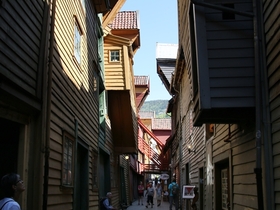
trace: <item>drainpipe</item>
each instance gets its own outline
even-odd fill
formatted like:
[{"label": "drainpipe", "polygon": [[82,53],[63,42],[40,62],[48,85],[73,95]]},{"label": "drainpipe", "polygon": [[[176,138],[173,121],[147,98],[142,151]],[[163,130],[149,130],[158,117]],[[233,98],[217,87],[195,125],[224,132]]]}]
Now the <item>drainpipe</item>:
[{"label": "drainpipe", "polygon": [[255,111],[256,117],[255,121],[256,131],[256,167],[254,171],[256,175],[257,193],[258,203],[258,209],[260,210],[264,210],[263,197],[262,174],[262,133],[261,129],[262,129],[261,125],[262,117],[262,108],[261,103],[262,105],[261,92],[261,71],[263,71],[263,69],[261,69],[263,61],[261,60],[262,56],[261,39],[261,17],[260,19],[261,12],[260,5],[257,0],[253,0],[253,11],[254,15],[253,19],[254,27],[254,42],[255,48],[254,46],[255,52]]},{"label": "drainpipe", "polygon": [[266,52],[264,31],[263,10],[263,1],[257,1],[259,12],[258,11],[259,16],[258,27],[260,32],[259,36],[262,41],[260,44],[260,61],[262,61],[260,66],[262,69],[260,73],[261,83],[261,90],[263,113],[263,139],[264,149],[265,173],[264,171],[265,177],[265,190],[264,188],[265,193],[264,198],[265,196],[265,203],[266,209],[274,209],[275,197],[274,193],[275,185],[274,187],[273,166],[273,159],[272,155],[273,153],[272,149],[271,120],[270,115],[269,98],[268,93],[269,95],[269,90],[267,70],[266,63]]},{"label": "drainpipe", "polygon": [[[50,37],[49,58],[49,63],[48,76],[47,99],[46,128],[45,150],[45,156],[44,177],[43,198],[43,205],[42,210],[47,210],[48,195],[49,165],[49,156],[50,150],[49,152],[50,138],[50,127],[51,107],[52,82],[53,64],[53,59],[54,39],[54,29],[56,2],[56,0],[53,0],[52,5],[51,27],[50,32]],[[51,0],[49,0],[49,5],[51,5]]]}]

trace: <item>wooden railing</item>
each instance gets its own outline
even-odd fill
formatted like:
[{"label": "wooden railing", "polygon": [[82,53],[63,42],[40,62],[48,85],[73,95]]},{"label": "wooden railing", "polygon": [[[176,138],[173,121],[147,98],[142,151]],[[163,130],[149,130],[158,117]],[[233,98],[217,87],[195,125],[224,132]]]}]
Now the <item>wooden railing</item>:
[{"label": "wooden railing", "polygon": [[161,155],[162,150],[162,146],[158,147],[161,149],[159,154],[154,150],[150,147],[150,146],[144,139],[139,136],[138,139],[138,149],[150,159],[154,164],[141,164],[143,167],[141,171],[143,170],[146,171],[165,171],[169,170],[169,161],[166,155],[165,156]]}]

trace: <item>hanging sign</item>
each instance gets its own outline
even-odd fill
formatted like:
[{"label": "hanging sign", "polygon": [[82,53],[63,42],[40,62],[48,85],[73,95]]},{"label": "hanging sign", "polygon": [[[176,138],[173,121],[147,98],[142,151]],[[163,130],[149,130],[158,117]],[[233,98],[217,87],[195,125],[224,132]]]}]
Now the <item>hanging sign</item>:
[{"label": "hanging sign", "polygon": [[160,175],[159,179],[164,180],[165,180],[169,179],[169,175],[167,174],[161,174],[161,177]]}]

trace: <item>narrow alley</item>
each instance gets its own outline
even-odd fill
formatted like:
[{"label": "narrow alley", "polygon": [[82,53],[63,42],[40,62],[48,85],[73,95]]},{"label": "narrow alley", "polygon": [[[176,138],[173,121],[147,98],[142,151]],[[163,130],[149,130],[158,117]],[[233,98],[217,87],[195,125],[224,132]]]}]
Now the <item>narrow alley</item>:
[{"label": "narrow alley", "polygon": [[[151,209],[151,206],[148,206],[148,208],[146,208],[146,204],[148,203],[144,202],[143,205],[138,205],[138,201],[137,200],[133,202],[132,205],[127,208],[127,210],[140,210]],[[169,208],[169,202],[167,201],[162,201],[160,206],[157,206],[156,200],[154,197],[154,204],[152,209],[159,210],[168,210]],[[172,208],[175,209],[175,207]],[[146,197],[145,200],[146,202]]]}]

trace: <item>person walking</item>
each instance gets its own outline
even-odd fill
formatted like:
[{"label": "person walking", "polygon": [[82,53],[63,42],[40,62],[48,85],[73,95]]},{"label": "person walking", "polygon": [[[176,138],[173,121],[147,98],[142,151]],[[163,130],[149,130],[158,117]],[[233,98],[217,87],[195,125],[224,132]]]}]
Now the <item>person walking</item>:
[{"label": "person walking", "polygon": [[147,189],[146,193],[147,197],[147,203],[146,207],[147,209],[150,204],[151,204],[151,208],[153,208],[153,200],[154,192],[154,188],[151,182],[150,182]]},{"label": "person walking", "polygon": [[158,182],[155,190],[156,191],[157,205],[158,206],[162,205],[161,204],[162,196],[162,187],[160,182]]},{"label": "person walking", "polygon": [[194,195],[195,195],[192,201],[191,205],[192,209],[197,210],[197,207],[196,202],[198,201],[199,197],[198,189],[196,186],[194,189]]},{"label": "person walking", "polygon": [[175,209],[176,210],[178,210],[179,193],[179,186],[176,182],[176,179],[174,178],[171,183],[170,183],[168,187],[169,191],[169,200],[170,204],[169,206],[170,210],[172,210],[173,203],[174,201]]},{"label": "person walking", "polygon": [[20,175],[19,175],[15,173],[11,173],[3,176],[1,180],[1,186],[0,184],[1,193],[3,194],[3,198],[1,198],[0,203],[0,209],[3,210],[19,210],[21,209],[20,206],[17,201],[19,198],[22,192],[25,191],[25,187],[22,180],[21,181]]},{"label": "person walking", "polygon": [[141,205],[143,205],[143,201],[144,189],[145,189],[141,180],[140,182],[137,189],[138,191],[138,204],[139,206],[141,202]]}]

